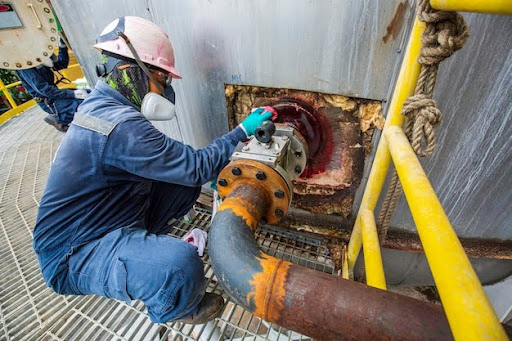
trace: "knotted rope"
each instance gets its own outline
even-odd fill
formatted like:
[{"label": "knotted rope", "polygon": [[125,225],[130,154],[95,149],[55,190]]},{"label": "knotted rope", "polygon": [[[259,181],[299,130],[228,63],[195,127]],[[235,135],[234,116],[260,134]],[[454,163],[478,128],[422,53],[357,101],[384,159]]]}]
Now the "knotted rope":
[{"label": "knotted rope", "polygon": [[[430,156],[436,148],[436,141],[434,127],[440,124],[442,117],[441,113],[432,97],[436,81],[440,62],[449,57],[463,46],[469,35],[468,28],[462,16],[455,12],[439,11],[432,9],[428,0],[418,0],[418,19],[426,24],[426,28],[421,38],[422,46],[418,60],[421,65],[421,69],[416,86],[414,94],[405,101],[401,114],[405,116],[405,124],[404,131],[417,155],[423,157]],[[380,242],[384,240],[399,198],[402,192],[402,187],[395,170],[391,179],[389,187],[382,205],[377,224]]]}]

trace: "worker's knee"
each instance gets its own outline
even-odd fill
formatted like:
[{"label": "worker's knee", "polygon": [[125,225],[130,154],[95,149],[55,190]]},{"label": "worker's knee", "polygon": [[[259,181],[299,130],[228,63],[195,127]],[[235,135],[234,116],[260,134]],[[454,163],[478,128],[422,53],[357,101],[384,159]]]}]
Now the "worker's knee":
[{"label": "worker's knee", "polygon": [[164,322],[184,316],[191,312],[201,299],[205,291],[205,283],[203,265],[202,261],[197,255],[195,247],[180,240],[175,239],[168,243],[161,243],[152,250],[150,257],[132,257],[119,257],[116,261],[109,281],[111,287],[110,292],[111,297],[127,301],[134,299],[142,299],[148,309],[149,315],[154,322]]},{"label": "worker's knee", "polygon": [[206,286],[204,275],[204,267],[203,263],[196,253],[195,248],[188,244],[186,248],[192,248],[194,252],[193,256],[188,258],[180,267],[174,270],[179,273],[179,282],[177,283],[172,280],[173,274],[171,269],[167,269],[171,271],[162,285],[159,295],[157,295],[156,301],[146,302],[148,309],[149,315],[154,322],[162,323],[189,315],[199,303],[205,292]]}]

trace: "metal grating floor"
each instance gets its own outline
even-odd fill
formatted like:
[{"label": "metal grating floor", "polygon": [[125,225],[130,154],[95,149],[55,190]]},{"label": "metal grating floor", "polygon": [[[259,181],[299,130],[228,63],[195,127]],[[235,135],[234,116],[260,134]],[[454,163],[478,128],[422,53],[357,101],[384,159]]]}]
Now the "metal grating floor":
[{"label": "metal grating floor", "polygon": [[[309,338],[261,320],[234,303],[225,295],[227,303],[221,317],[205,325],[193,326],[179,323],[153,324],[146,315],[142,301],[134,301],[131,307],[122,302],[95,296],[62,296],[54,293],[44,284],[32,247],[32,230],[35,223],[37,207],[43,191],[51,162],[64,134],[57,131],[43,121],[45,113],[36,106],[0,126],[0,318],[1,322],[0,341],[15,340],[215,340],[309,340]],[[256,237],[261,249],[271,255],[322,271],[330,273],[334,271],[328,249],[321,241],[281,231],[265,226],[258,231]],[[175,221],[172,236],[181,237],[194,227],[208,230],[211,216],[207,211],[199,210],[194,223]],[[208,291],[222,292],[212,272],[208,257],[204,256],[205,270],[208,280]]]}]

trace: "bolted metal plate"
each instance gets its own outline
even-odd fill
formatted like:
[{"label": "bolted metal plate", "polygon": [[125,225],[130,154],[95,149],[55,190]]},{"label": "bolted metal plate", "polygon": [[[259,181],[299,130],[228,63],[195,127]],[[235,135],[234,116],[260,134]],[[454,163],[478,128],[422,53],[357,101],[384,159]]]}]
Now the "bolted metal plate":
[{"label": "bolted metal plate", "polygon": [[302,135],[295,129],[285,124],[275,124],[278,128],[275,135],[288,138],[290,140],[285,162],[280,162],[286,172],[290,180],[292,180],[301,175],[305,169],[309,153],[308,144]]},{"label": "bolted metal plate", "polygon": [[263,143],[252,137],[247,145],[242,144],[238,144],[232,157],[233,161],[240,159],[245,159],[262,158],[262,162],[271,166],[274,163],[280,163],[285,155],[290,140],[286,137],[281,137],[273,136],[271,143]]},{"label": "bolted metal plate", "polygon": [[16,15],[22,25],[12,25],[8,28],[0,29],[0,68],[7,69],[25,69],[37,66],[49,58],[59,43],[59,40],[56,22],[50,7],[45,0],[36,0],[32,1],[13,1],[9,3],[15,13],[10,13],[11,16]]},{"label": "bolted metal plate", "polygon": [[293,189],[291,181],[300,175],[304,171],[308,157],[308,147],[304,138],[293,128],[284,124],[276,124],[277,129],[269,143],[262,143],[253,137],[247,145],[243,143],[238,144],[231,158],[232,161],[241,160],[252,160],[257,161],[276,169],[287,182],[291,190]]}]

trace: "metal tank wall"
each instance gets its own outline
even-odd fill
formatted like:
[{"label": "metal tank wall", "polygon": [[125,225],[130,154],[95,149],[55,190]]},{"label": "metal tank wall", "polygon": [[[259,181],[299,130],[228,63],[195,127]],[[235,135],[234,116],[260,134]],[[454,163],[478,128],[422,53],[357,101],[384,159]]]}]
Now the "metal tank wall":
[{"label": "metal tank wall", "polygon": [[[168,33],[175,48],[176,66],[184,78],[173,82],[177,97],[178,118],[184,142],[199,148],[228,130],[224,90],[224,83],[300,89],[389,101],[413,16],[413,1],[273,0],[242,1],[230,0],[204,0],[88,1],[86,6],[79,0],[58,0],[53,4],[89,81],[93,84],[96,80],[94,66],[99,60],[99,53],[91,47],[97,36],[109,22],[122,15],[135,15],[146,18],[158,24]],[[509,177],[512,171],[511,148],[511,89],[512,41],[506,36],[512,29],[512,18],[479,14],[466,15],[472,35],[465,47],[442,65],[435,96],[445,117],[438,131],[439,148],[431,160],[422,162],[458,234],[463,236],[512,239],[512,194]],[[387,280],[391,283],[418,284],[431,282],[431,276],[423,255],[387,250],[384,255]],[[492,282],[512,271],[512,261],[475,259],[474,264],[484,282]],[[392,222],[393,227],[415,230],[406,204],[402,201]],[[175,138],[182,139],[174,123],[162,123],[159,128]]]},{"label": "metal tank wall", "polygon": [[184,78],[173,82],[177,96],[177,109],[185,142],[200,148],[227,131],[226,106],[224,92],[224,83],[300,89],[375,99],[385,99],[400,61],[400,50],[407,30],[404,26],[412,15],[408,4],[399,4],[398,0],[335,1],[285,0],[269,0],[247,1],[228,0],[212,1],[202,0],[180,1],[159,0],[143,1],[128,0],[114,1],[91,0],[86,3],[75,0],[58,0],[53,4],[88,79],[93,85],[96,80],[94,66],[99,60],[99,54],[92,46],[96,38],[107,24],[119,16],[134,15],[146,18],[161,26],[169,35],[175,49],[176,67]]}]

